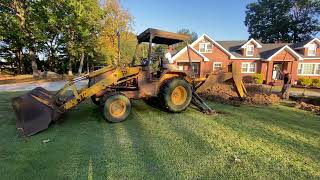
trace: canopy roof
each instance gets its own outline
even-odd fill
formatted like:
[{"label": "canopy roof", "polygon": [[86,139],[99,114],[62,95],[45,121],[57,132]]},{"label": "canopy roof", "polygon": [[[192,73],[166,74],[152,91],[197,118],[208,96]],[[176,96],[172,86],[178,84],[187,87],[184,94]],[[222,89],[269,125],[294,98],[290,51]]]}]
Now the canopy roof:
[{"label": "canopy roof", "polygon": [[151,28],[149,28],[143,32],[139,35],[137,36],[138,42],[139,44],[143,42],[149,42],[150,36],[153,36],[152,43],[159,44],[171,45],[174,44],[190,39],[190,37],[189,35],[174,33],[160,30]]}]

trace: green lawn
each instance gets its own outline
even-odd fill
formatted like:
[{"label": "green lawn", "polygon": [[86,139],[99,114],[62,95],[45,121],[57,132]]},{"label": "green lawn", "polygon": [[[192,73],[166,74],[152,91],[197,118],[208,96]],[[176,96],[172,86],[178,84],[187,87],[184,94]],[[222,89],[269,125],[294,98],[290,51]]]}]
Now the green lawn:
[{"label": "green lawn", "polygon": [[[1,179],[132,179],[193,179],[198,178],[249,179],[320,179],[320,117],[310,113],[282,106],[262,107],[246,106],[236,107],[212,103],[209,104],[221,113],[218,117],[207,116],[191,108],[180,114],[173,114],[164,112],[146,105],[143,101],[133,101],[133,112],[125,122],[114,124],[106,123],[95,106],[89,102],[82,104],[64,116],[64,122],[51,126],[48,130],[24,140],[16,137],[15,120],[10,101],[17,93],[0,93],[0,167]],[[46,139],[51,139],[49,143],[42,143]]]}]

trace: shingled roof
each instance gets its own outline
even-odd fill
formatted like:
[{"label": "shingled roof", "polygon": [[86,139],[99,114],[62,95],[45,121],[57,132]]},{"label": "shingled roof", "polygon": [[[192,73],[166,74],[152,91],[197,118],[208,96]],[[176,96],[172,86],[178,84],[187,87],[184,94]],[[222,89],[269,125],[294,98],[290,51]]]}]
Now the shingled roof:
[{"label": "shingled roof", "polygon": [[[263,47],[259,49],[259,54],[254,56],[250,56],[250,58],[261,58],[266,59],[283,47],[286,45],[291,45],[288,43],[280,43],[264,44],[260,42],[259,42],[262,46]],[[248,58],[248,57],[243,55],[240,49],[241,46],[247,42],[247,40],[239,40],[237,41],[217,41],[217,42],[238,58]]]},{"label": "shingled roof", "polygon": [[[262,47],[259,47],[259,53],[254,55],[255,56],[244,56],[240,48],[250,40],[242,40],[220,41],[215,41],[208,36],[208,35],[205,34],[200,37],[194,42],[190,45],[192,46],[197,43],[200,42],[201,39],[206,38],[219,47],[224,51],[231,56],[231,59],[255,59],[266,60],[283,48],[288,50],[290,51],[296,56],[300,59],[305,58],[320,58],[320,56],[306,56],[298,49],[304,48],[304,46],[312,41],[316,40],[319,41],[319,39],[317,38],[312,39],[301,42],[295,43],[262,43],[261,41],[255,40]],[[181,54],[186,51],[186,46],[185,48],[177,53],[174,57],[175,58],[176,58]]]}]

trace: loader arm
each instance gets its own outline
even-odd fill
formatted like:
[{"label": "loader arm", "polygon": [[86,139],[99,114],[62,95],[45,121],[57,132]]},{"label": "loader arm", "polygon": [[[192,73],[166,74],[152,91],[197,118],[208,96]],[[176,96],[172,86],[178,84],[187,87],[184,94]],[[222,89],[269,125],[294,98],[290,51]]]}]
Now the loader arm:
[{"label": "loader arm", "polygon": [[[24,95],[12,99],[12,105],[17,117],[17,128],[19,136],[30,136],[46,129],[52,121],[56,121],[60,119],[61,115],[65,113],[68,110],[74,107],[86,99],[91,97],[99,92],[107,89],[108,87],[122,83],[131,78],[136,77],[139,73],[141,67],[125,68],[118,68],[109,66],[80,77],[78,77],[66,83],[64,87],[54,94],[40,87],[36,88]],[[100,75],[107,72],[111,72],[108,76],[97,82],[92,86],[83,88],[78,90],[76,86],[76,82]],[[64,98],[65,93],[71,89],[73,94]]]},{"label": "loader arm", "polygon": [[[106,67],[101,69],[97,71],[95,71],[86,76],[85,79],[86,79],[98,76],[106,72],[111,71],[113,72],[106,77],[89,87],[82,88],[82,89],[78,91],[75,84],[76,81],[72,81],[66,84],[62,90],[59,92],[57,97],[60,97],[67,90],[71,88],[73,93],[72,97],[70,98],[66,98],[68,99],[63,105],[60,109],[67,110],[72,108],[75,106],[86,99],[108,88],[108,87],[116,85],[126,81],[130,79],[135,78],[138,74],[141,68],[137,67],[125,68]],[[83,79],[80,78],[82,81]]]}]

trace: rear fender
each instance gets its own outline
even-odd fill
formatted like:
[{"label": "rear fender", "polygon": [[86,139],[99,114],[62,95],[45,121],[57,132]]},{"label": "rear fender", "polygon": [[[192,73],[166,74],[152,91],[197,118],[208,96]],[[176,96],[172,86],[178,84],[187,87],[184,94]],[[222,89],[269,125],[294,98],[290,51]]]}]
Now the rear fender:
[{"label": "rear fender", "polygon": [[158,94],[162,85],[168,80],[173,78],[177,78],[179,77],[185,79],[188,83],[192,83],[191,77],[190,79],[189,77],[185,72],[177,71],[168,71],[162,75],[160,79],[157,87],[157,91],[156,94]]}]

